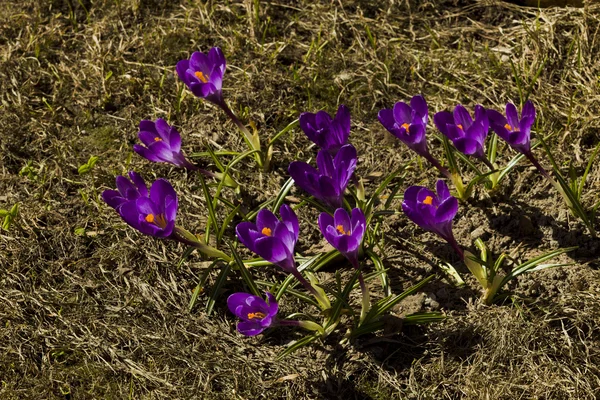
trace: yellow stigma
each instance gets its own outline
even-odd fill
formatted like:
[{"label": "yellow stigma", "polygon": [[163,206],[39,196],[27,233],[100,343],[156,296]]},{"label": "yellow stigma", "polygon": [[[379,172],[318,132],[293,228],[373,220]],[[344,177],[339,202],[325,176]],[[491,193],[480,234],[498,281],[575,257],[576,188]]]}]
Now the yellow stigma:
[{"label": "yellow stigma", "polygon": [[156,215],[152,214],[147,214],[145,218],[144,218],[146,222],[155,224],[157,226],[163,229],[166,227],[167,223],[164,214],[160,214]]},{"label": "yellow stigma", "polygon": [[406,130],[408,131],[409,130],[409,126],[411,126],[407,123],[403,123],[401,126]]},{"label": "yellow stigma", "polygon": [[267,236],[271,236],[272,232],[271,228],[265,227],[261,230],[261,233]]},{"label": "yellow stigma", "polygon": [[512,132],[513,130],[513,129],[510,124],[506,123],[504,127],[508,130]]},{"label": "yellow stigma", "polygon": [[194,74],[198,79],[204,83],[207,83],[208,81],[207,77],[206,76],[203,72],[199,71],[196,71]]},{"label": "yellow stigma", "polygon": [[432,196],[427,196],[423,202],[423,204],[430,205],[433,203],[433,199]]},{"label": "yellow stigma", "polygon": [[461,124],[457,124],[457,127],[461,129],[462,130],[463,130],[463,126]]},{"label": "yellow stigma", "polygon": [[337,231],[342,234],[347,235],[350,233],[348,232],[346,232],[343,227],[342,225],[337,225],[336,228]]},{"label": "yellow stigma", "polygon": [[258,319],[263,319],[267,316],[264,313],[260,312],[256,312],[254,313],[248,313],[247,315],[248,319],[253,319],[260,318]]},{"label": "yellow stigma", "polygon": [[156,142],[162,141],[162,138],[158,137],[155,137],[154,140]]}]

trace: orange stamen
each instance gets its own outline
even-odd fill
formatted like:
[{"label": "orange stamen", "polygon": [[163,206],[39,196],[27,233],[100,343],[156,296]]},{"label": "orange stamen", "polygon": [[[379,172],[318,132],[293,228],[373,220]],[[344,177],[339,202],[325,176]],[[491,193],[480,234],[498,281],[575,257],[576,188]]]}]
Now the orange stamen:
[{"label": "orange stamen", "polygon": [[347,235],[350,233],[348,232],[346,232],[343,227],[342,225],[337,225],[336,228],[337,231],[342,234]]},{"label": "orange stamen", "polygon": [[196,71],[194,74],[198,79],[204,83],[207,83],[208,81],[207,77],[206,76],[203,72],[199,71]]},{"label": "orange stamen", "polygon": [[155,216],[152,214],[148,214],[147,216],[146,214],[145,221],[149,223],[153,223],[155,219]]},{"label": "orange stamen", "polygon": [[164,214],[160,214],[156,215],[152,214],[147,214],[145,218],[144,218],[146,222],[155,224],[157,226],[163,229],[166,227],[167,223]]},{"label": "orange stamen", "polygon": [[271,228],[265,227],[261,230],[261,233],[267,236],[271,236],[272,232]]},{"label": "orange stamen", "polygon": [[409,130],[409,126],[411,126],[407,123],[403,123],[401,126],[406,130],[408,131]]},{"label": "orange stamen", "polygon": [[512,132],[513,130],[513,129],[510,124],[506,123],[504,127],[508,130]]},{"label": "orange stamen", "polygon": [[462,130],[463,130],[463,126],[461,124],[457,124],[457,127],[461,129]]},{"label": "orange stamen", "polygon": [[257,318],[262,319],[263,319],[267,316],[263,313],[261,312],[257,312],[255,313],[248,313],[247,315],[248,319],[255,319]]},{"label": "orange stamen", "polygon": [[158,137],[155,137],[154,140],[156,142],[162,141],[162,138]]},{"label": "orange stamen", "polygon": [[423,202],[423,204],[430,205],[433,203],[433,198],[431,196],[427,196]]}]

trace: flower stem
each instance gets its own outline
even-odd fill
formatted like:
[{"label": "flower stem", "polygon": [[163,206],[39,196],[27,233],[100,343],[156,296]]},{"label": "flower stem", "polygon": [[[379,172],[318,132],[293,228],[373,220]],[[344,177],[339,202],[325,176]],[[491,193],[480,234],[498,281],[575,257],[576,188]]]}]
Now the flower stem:
[{"label": "flower stem", "polygon": [[427,152],[421,155],[426,159],[444,175],[447,179],[452,180],[452,176],[450,172],[437,161],[431,154]]},{"label": "flower stem", "polygon": [[231,262],[231,257],[219,250],[213,247],[206,244],[190,232],[181,227],[176,226],[173,231],[171,238],[172,239],[188,246],[193,247],[197,249],[202,253],[210,257],[219,258],[227,262]]},{"label": "flower stem", "polygon": [[464,253],[457,242],[453,236],[453,235],[448,236],[450,237],[445,238],[459,256],[462,262],[463,260],[464,262]]},{"label": "flower stem", "polygon": [[[223,100],[217,103],[221,108],[227,115],[237,126],[243,134],[245,140],[251,150],[261,150],[260,142],[258,138],[249,131],[246,127],[237,117],[232,111],[224,100]],[[262,153],[260,154],[255,154],[256,160],[260,167],[263,167]]]}]

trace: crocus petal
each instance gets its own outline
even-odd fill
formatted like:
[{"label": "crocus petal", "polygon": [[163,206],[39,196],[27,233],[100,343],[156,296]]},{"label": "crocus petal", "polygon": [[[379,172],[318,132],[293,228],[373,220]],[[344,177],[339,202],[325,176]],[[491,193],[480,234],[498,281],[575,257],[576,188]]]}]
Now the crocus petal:
[{"label": "crocus petal", "polygon": [[102,193],[102,197],[103,201],[109,205],[111,207],[116,209],[123,203],[128,201],[127,199],[123,198],[119,192],[115,190],[104,190]]},{"label": "crocus petal", "polygon": [[406,189],[403,197],[403,201],[415,202],[416,204],[418,193],[425,187],[421,186],[410,186],[410,187]]},{"label": "crocus petal", "polygon": [[425,187],[424,187],[418,192],[417,197],[417,203],[424,203],[428,205],[429,206],[437,207],[439,203],[437,195],[427,188]]},{"label": "crocus petal", "polygon": [[[333,158],[329,152],[325,150],[321,150],[317,155],[316,161],[318,169],[320,174],[332,177],[335,171],[334,166]],[[338,156],[341,151],[338,152]]]},{"label": "crocus petal", "polygon": [[147,187],[144,180],[143,179],[139,174],[133,171],[129,171],[128,174],[130,178],[138,190],[140,196],[146,197],[148,196],[148,192]]},{"label": "crocus petal", "polygon": [[453,197],[449,197],[440,204],[436,211],[435,216],[436,223],[444,223],[452,220],[455,216],[458,210],[458,200]]},{"label": "crocus petal", "polygon": [[285,224],[281,222],[278,222],[277,225],[273,231],[272,236],[280,240],[286,248],[288,254],[293,254],[294,248],[296,243],[296,239],[291,231],[290,232]]},{"label": "crocus petal", "polygon": [[160,207],[160,212],[164,212],[165,201],[167,197],[171,197],[173,199],[177,202],[177,195],[175,191],[169,182],[164,179],[157,179],[152,185],[150,189],[150,198],[152,202]]},{"label": "crocus petal", "polygon": [[155,123],[156,131],[162,140],[166,141],[168,144],[169,140],[169,135],[171,128],[165,120],[161,118],[158,118]]},{"label": "crocus petal", "polygon": [[465,137],[463,138],[456,139],[453,143],[457,150],[466,155],[472,155],[476,157],[483,157],[483,149],[480,143],[470,138]]},{"label": "crocus petal", "polygon": [[242,292],[238,292],[233,294],[228,297],[227,301],[227,305],[230,311],[234,314],[239,318],[243,319],[247,319],[247,315],[243,315],[239,312],[242,309],[238,307],[242,305],[247,305],[247,300],[251,297],[256,297],[251,294]]},{"label": "crocus petal", "polygon": [[256,239],[256,233],[259,233],[255,224],[251,222],[242,222],[236,225],[236,233],[238,238],[242,244],[255,253],[256,253],[255,245]]},{"label": "crocus petal", "polygon": [[519,125],[518,111],[517,110],[515,105],[511,103],[507,103],[506,108],[506,118],[508,122],[513,129],[516,129]]},{"label": "crocus petal", "polygon": [[246,336],[255,336],[263,332],[265,328],[261,326],[260,321],[242,321],[237,324],[237,328],[238,332]]},{"label": "crocus petal", "polygon": [[347,212],[342,208],[340,208],[335,211],[334,216],[334,223],[333,225],[335,229],[338,229],[338,226],[341,226],[343,231],[342,234],[347,233],[351,233],[352,226],[350,218]]},{"label": "crocus petal", "polygon": [[328,226],[333,226],[334,222],[334,217],[329,214],[325,212],[322,212],[319,216],[318,220],[318,224],[321,232],[325,232]]},{"label": "crocus petal", "polygon": [[396,123],[399,125],[406,123],[410,124],[412,121],[412,111],[411,107],[407,104],[403,102],[397,102],[393,108],[393,115]]},{"label": "crocus petal", "polygon": [[211,69],[209,66],[209,62],[208,58],[204,53],[200,52],[195,52],[190,56],[189,63],[190,68],[194,71],[199,71],[206,75],[210,73]]},{"label": "crocus petal", "polygon": [[353,234],[357,226],[366,226],[366,219],[364,214],[362,210],[358,208],[354,208],[351,212],[351,222],[353,230]]},{"label": "crocus petal", "polygon": [[339,126],[339,132],[341,135],[338,139],[338,143],[343,146],[346,142],[351,128],[351,119],[350,110],[344,105],[340,105],[336,113],[334,120]]},{"label": "crocus petal", "polygon": [[270,236],[266,236],[258,239],[255,243],[255,252],[264,259],[274,264],[278,264],[285,269],[290,266],[290,262],[282,263],[285,261],[289,261],[294,256],[289,253],[287,248],[282,241],[278,238]]},{"label": "crocus petal", "polygon": [[256,222],[257,231],[262,232],[264,228],[274,231],[279,221],[275,215],[271,211],[267,209],[261,209],[257,215]]},{"label": "crocus petal", "polygon": [[395,123],[394,115],[392,109],[383,109],[379,111],[378,115],[378,119],[383,126],[389,131],[391,131],[395,129],[394,127]]},{"label": "crocus petal", "polygon": [[[185,84],[189,86],[190,82],[189,78],[188,77],[187,72],[189,68],[189,60],[181,60],[177,63],[176,67],[176,71],[179,77]],[[140,129],[142,129],[141,125],[140,124]]]},{"label": "crocus petal", "polygon": [[299,223],[298,218],[291,207],[285,204],[280,207],[279,213],[281,217],[281,221],[286,225],[288,229],[293,235],[296,242],[299,235]]},{"label": "crocus petal", "polygon": [[469,113],[464,106],[460,104],[455,107],[453,112],[453,116],[455,124],[462,126],[462,129],[466,131],[471,125],[473,121]]},{"label": "crocus petal", "polygon": [[486,137],[489,129],[489,122],[486,110],[483,106],[479,105],[476,105],[475,108],[474,113],[475,117],[475,121],[479,121],[481,123],[484,133]]},{"label": "crocus petal", "polygon": [[142,157],[152,162],[163,162],[164,160],[156,154],[154,152],[150,151],[145,147],[141,145],[137,144],[133,145],[133,150]]},{"label": "crocus petal", "polygon": [[155,142],[157,137],[160,139],[160,136],[155,132],[144,130],[145,131],[141,131],[138,133],[138,137],[142,143],[146,146],[148,146],[153,143]]},{"label": "crocus petal", "polygon": [[410,105],[413,110],[417,112],[421,119],[422,124],[426,125],[428,121],[428,107],[424,97],[420,95],[416,95],[411,98]]},{"label": "crocus petal", "polygon": [[433,118],[435,125],[440,132],[451,139],[453,139],[449,135],[447,129],[448,124],[451,126],[455,124],[453,114],[447,111],[442,111],[435,114]]},{"label": "crocus petal", "polygon": [[402,209],[406,216],[416,224],[425,230],[432,230],[428,222],[420,212],[418,208],[415,203],[411,203],[403,202],[402,205]]},{"label": "crocus petal", "polygon": [[268,311],[268,315],[273,318],[274,317],[275,317],[278,312],[278,304],[275,297],[270,292],[266,292],[266,296],[268,301],[268,307],[269,307]]},{"label": "crocus petal", "polygon": [[489,120],[490,124],[494,126],[505,126],[508,122],[505,116],[504,116],[499,112],[495,110],[489,109],[487,111],[486,109],[486,114]]},{"label": "crocus petal", "polygon": [[450,197],[451,197],[449,189],[445,181],[440,179],[436,183],[436,188],[437,196],[440,202],[441,202]]}]

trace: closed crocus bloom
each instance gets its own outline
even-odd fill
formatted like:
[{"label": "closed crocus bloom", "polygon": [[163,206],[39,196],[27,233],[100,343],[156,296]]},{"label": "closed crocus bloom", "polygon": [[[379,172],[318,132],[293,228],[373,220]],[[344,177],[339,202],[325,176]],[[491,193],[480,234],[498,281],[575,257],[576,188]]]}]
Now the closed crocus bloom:
[{"label": "closed crocus bloom", "polygon": [[204,98],[207,100],[220,105],[223,101],[222,90],[222,81],[226,66],[226,59],[219,47],[214,47],[209,50],[207,54],[200,52],[194,52],[191,56],[189,60],[182,60],[177,63],[176,69],[180,78],[189,88],[195,96]]},{"label": "closed crocus bloom", "polygon": [[301,114],[299,118],[299,123],[301,128],[310,140],[314,142],[320,148],[334,153],[338,151],[341,147],[347,143],[350,132],[350,112],[346,106],[340,105],[333,120],[328,113],[324,111],[318,111],[316,114],[307,112]]},{"label": "closed crocus bloom", "polygon": [[449,189],[444,181],[438,180],[436,186],[437,194],[425,187],[419,186],[411,186],[405,191],[402,206],[403,211],[412,221],[423,229],[437,234],[447,241],[452,245],[462,258],[462,252],[455,241],[452,230],[453,219],[458,211],[458,203],[457,199],[450,195]]},{"label": "closed crocus bloom", "polygon": [[423,156],[428,155],[426,136],[426,127],[428,120],[428,108],[425,100],[420,94],[411,98],[410,105],[403,102],[397,102],[392,109],[382,109],[378,114],[378,118],[381,124],[392,134],[399,139],[414,151]]},{"label": "closed crocus bloom", "polygon": [[[116,196],[112,196],[112,191],[105,191],[102,198],[112,207],[117,211],[125,222],[134,228],[145,234],[157,237],[168,237],[172,234],[175,227],[175,220],[178,207],[178,200],[177,195],[170,183],[163,179],[159,179],[154,182],[151,187],[148,195],[145,184],[142,179],[138,175],[139,181],[135,183],[141,185],[136,187],[140,196],[129,199],[114,206]],[[117,185],[122,184],[124,181],[117,176]]]},{"label": "closed crocus bloom", "polygon": [[487,110],[487,114],[491,128],[505,141],[516,150],[527,155],[531,153],[530,138],[531,128],[535,121],[536,115],[535,107],[531,101],[527,101],[522,110],[520,119],[515,105],[511,103],[507,103],[506,108],[506,116],[494,110]]},{"label": "closed crocus bloom", "polygon": [[343,202],[344,192],[353,174],[357,164],[357,156],[356,149],[349,144],[342,147],[334,157],[326,150],[320,150],[316,158],[318,170],[304,162],[297,161],[290,163],[288,170],[289,173],[297,185],[311,195],[334,208],[342,207]]},{"label": "closed crocus bloom", "polygon": [[102,196],[103,200],[110,206],[118,211],[121,206],[126,202],[135,200],[141,197],[148,197],[148,191],[145,183],[142,177],[135,172],[131,171],[128,173],[130,180],[123,176],[118,176],[116,179],[117,190],[107,190],[103,191]]},{"label": "closed crocus bloom", "polygon": [[366,228],[366,222],[364,214],[359,208],[354,208],[349,216],[345,209],[340,208],[335,211],[333,216],[327,213],[321,213],[318,222],[320,230],[327,241],[342,254],[358,269],[358,254]]},{"label": "closed crocus bloom", "polygon": [[297,216],[291,208],[286,205],[282,205],[280,209],[281,221],[270,210],[264,209],[260,210],[256,219],[256,223],[248,222],[239,223],[236,228],[237,237],[246,247],[266,260],[281,267],[285,271],[289,272],[296,271],[294,256],[294,248],[298,238],[299,232],[299,225]]},{"label": "closed crocus bloom", "polygon": [[465,107],[459,104],[455,108],[453,113],[446,111],[439,112],[434,115],[434,122],[439,131],[452,141],[457,150],[467,155],[471,155],[477,158],[481,158],[485,157],[484,151],[485,141],[489,128],[489,123],[486,111],[481,105],[476,105],[474,114],[475,118],[474,121]]},{"label": "closed crocus bloom", "polygon": [[266,291],[267,301],[257,296],[241,292],[230,295],[227,301],[228,309],[242,321],[237,324],[237,330],[244,335],[249,336],[255,336],[259,334],[276,323],[276,318],[278,310],[278,304],[274,296],[270,293]]},{"label": "closed crocus bloom", "polygon": [[143,157],[153,162],[166,162],[181,167],[193,170],[198,169],[186,160],[181,150],[181,138],[179,132],[168,124],[165,120],[159,118],[155,122],[148,120],[142,120],[140,123],[138,136],[144,145],[134,144],[134,151]]}]

